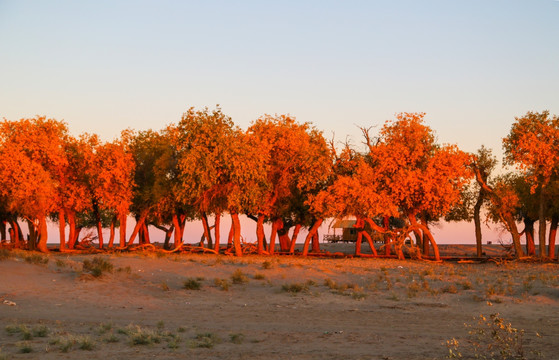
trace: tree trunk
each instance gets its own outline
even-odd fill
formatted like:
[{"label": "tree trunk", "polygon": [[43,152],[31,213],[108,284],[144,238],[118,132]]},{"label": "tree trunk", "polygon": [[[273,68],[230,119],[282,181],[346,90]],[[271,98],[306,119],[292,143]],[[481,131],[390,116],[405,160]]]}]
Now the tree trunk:
[{"label": "tree trunk", "polygon": [[[438,247],[428,227],[423,224],[418,223],[416,217],[412,214],[408,216],[408,217],[412,226],[413,226],[420,229],[423,233],[423,239],[424,243],[427,242],[428,247],[430,242],[433,248],[435,259],[436,261],[440,261],[440,255]],[[424,250],[425,248],[425,243],[424,245]]]},{"label": "tree trunk", "polygon": [[263,224],[265,219],[265,217],[263,214],[259,214],[257,220],[257,226],[256,230],[257,238],[257,248],[258,254],[262,254],[264,251],[264,236],[265,236]]},{"label": "tree trunk", "polygon": [[143,225],[142,223],[142,227],[141,225],[138,232],[139,244],[141,245],[145,243],[145,230]]},{"label": "tree trunk", "polygon": [[539,240],[539,246],[538,253],[540,258],[543,258],[545,254],[546,236],[546,222],[544,208],[545,210],[545,202],[544,191],[543,187],[540,182],[539,210],[538,214],[539,228],[538,232]]},{"label": "tree trunk", "polygon": [[377,256],[378,255],[375,247],[371,237],[368,232],[364,230],[363,233],[363,235],[366,239],[371,249],[373,255]]},{"label": "tree trunk", "polygon": [[364,222],[361,218],[357,218],[356,222],[353,226],[357,232],[357,237],[355,245],[355,255],[360,255],[361,253],[361,247],[363,234],[364,226]]},{"label": "tree trunk", "polygon": [[120,247],[125,247],[126,245],[126,236],[127,218],[127,214],[124,214],[124,213],[119,215],[119,220],[120,224],[119,229],[120,243]]},{"label": "tree trunk", "polygon": [[313,234],[312,241],[312,252],[315,253],[320,253],[320,246],[319,239],[318,228],[317,231]]},{"label": "tree trunk", "polygon": [[143,211],[145,212],[142,212],[138,220],[137,221],[131,236],[130,237],[128,241],[127,246],[128,246],[132,245],[134,241],[137,236],[140,229],[143,225],[147,216],[147,211]]},{"label": "tree trunk", "polygon": [[231,249],[233,246],[234,229],[234,225],[232,221],[230,229],[228,236],[228,238],[227,249]]},{"label": "tree trunk", "polygon": [[279,228],[278,229],[278,235],[280,246],[280,250],[283,252],[288,252],[290,248],[291,242],[289,236],[289,231],[290,227],[283,222],[283,220],[281,220],[281,224]]},{"label": "tree trunk", "polygon": [[[207,240],[207,246],[208,248],[212,248],[213,246],[213,242],[212,240],[210,228],[208,222],[207,214],[204,212],[203,211],[201,216],[203,225],[204,232],[204,236]],[[203,244],[200,245],[203,246]]]},{"label": "tree trunk", "polygon": [[70,249],[74,249],[76,238],[76,215],[74,211],[68,211],[67,214],[68,222],[69,226],[68,247]]},{"label": "tree trunk", "polygon": [[476,203],[474,206],[474,213],[473,213],[475,229],[476,245],[476,251],[477,257],[482,257],[483,253],[482,246],[482,238],[481,223],[481,219],[480,214],[484,199],[482,190],[480,189]]},{"label": "tree trunk", "polygon": [[176,214],[174,214],[172,219],[173,223],[174,231],[174,247],[175,249],[179,248],[182,244],[182,233],[181,235],[179,216]]},{"label": "tree trunk", "polygon": [[214,230],[215,234],[215,240],[214,249],[219,255],[220,247],[220,226],[221,212],[220,214],[219,212],[215,214],[215,226]]},{"label": "tree trunk", "polygon": [[416,240],[416,246],[422,250],[423,248],[423,237],[422,232],[417,229],[415,229],[412,231]]},{"label": "tree trunk", "polygon": [[355,255],[357,256],[361,254],[361,246],[363,234],[363,231],[359,229],[358,231],[357,229],[357,237],[355,245]]},{"label": "tree trunk", "polygon": [[74,239],[73,240],[74,244],[78,243],[79,237],[81,232],[83,228],[81,227],[77,227],[74,235]]},{"label": "tree trunk", "polygon": [[29,234],[28,237],[28,249],[30,250],[34,250],[36,249],[37,241],[37,234],[35,226],[33,222],[34,221],[27,220]]},{"label": "tree trunk", "polygon": [[390,229],[390,219],[388,216],[384,216],[383,219],[383,224],[384,230],[387,232],[383,235],[384,239],[384,245],[385,255],[389,256],[391,252],[390,247],[390,242],[391,238],[388,232]]},{"label": "tree trunk", "polygon": [[103,229],[101,220],[99,214],[97,214],[97,226],[99,245],[99,249],[103,249],[103,232],[102,234]]},{"label": "tree trunk", "polygon": [[273,221],[272,226],[270,241],[269,248],[268,246],[268,251],[270,255],[273,255],[275,251],[275,242],[278,229],[279,225],[281,221],[280,219],[277,219]]},{"label": "tree trunk", "polygon": [[65,250],[66,246],[66,240],[65,227],[66,223],[65,218],[65,214],[64,209],[59,209],[59,225],[60,245],[60,250],[61,252]]},{"label": "tree trunk", "polygon": [[110,234],[108,246],[110,248],[112,248],[114,243],[115,233],[116,220],[116,216],[113,216],[110,226]]},{"label": "tree trunk", "polygon": [[47,226],[46,217],[47,216],[43,215],[38,218],[39,222],[38,229],[38,238],[37,249],[41,252],[46,253],[50,252],[49,251],[47,247],[48,235],[48,230]]},{"label": "tree trunk", "polygon": [[294,254],[296,243],[300,230],[302,226],[301,224],[296,224],[294,229],[290,243],[289,253],[292,254]]},{"label": "tree trunk", "polygon": [[515,251],[515,255],[518,259],[519,258],[524,256],[524,253],[522,249],[520,241],[520,237],[516,223],[516,222],[511,214],[502,214],[513,240],[513,243]]},{"label": "tree trunk", "polygon": [[551,219],[550,231],[549,234],[548,257],[551,259],[555,259],[555,250],[556,238],[557,230],[559,223],[559,214],[554,214]]},{"label": "tree trunk", "polygon": [[3,243],[7,241],[6,231],[7,227],[7,222],[6,220],[2,220],[1,222],[0,220],[0,228],[1,242]]},{"label": "tree trunk", "polygon": [[170,240],[175,228],[175,226],[173,225],[171,225],[168,230],[168,231],[165,232],[165,236],[164,249],[168,250],[168,249],[172,248],[170,246]]},{"label": "tree trunk", "polygon": [[22,232],[16,218],[15,220],[9,220],[12,231],[10,232],[10,236],[12,236],[11,241],[14,245],[15,248],[19,248],[21,245],[22,236]]},{"label": "tree trunk", "polygon": [[534,220],[531,219],[525,216],[524,221],[525,228],[524,230],[526,242],[526,251],[528,255],[529,256],[533,256],[537,253],[535,252],[534,231]]},{"label": "tree trunk", "polygon": [[240,242],[240,234],[241,228],[238,213],[232,211],[231,215],[232,219],[232,223],[234,230],[233,242],[235,250],[235,255],[238,256],[242,256],[242,248]]},{"label": "tree trunk", "polygon": [[[428,236],[431,235],[430,231],[428,227],[428,223],[424,216],[420,217],[420,221],[423,226],[428,231],[423,230],[422,231],[423,235],[422,237],[423,249],[423,253],[425,256],[429,256],[430,252],[430,237]],[[430,234],[428,235],[427,232]]]},{"label": "tree trunk", "polygon": [[474,171],[476,179],[479,185],[480,185],[494,205],[498,208],[499,214],[505,225],[511,234],[515,251],[515,256],[518,258],[524,255],[520,242],[520,238],[517,227],[516,223],[511,213],[506,213],[502,211],[503,205],[502,199],[496,194],[490,186],[489,187],[481,174],[480,170],[476,167],[474,167]]},{"label": "tree trunk", "polygon": [[151,242],[149,232],[149,228],[146,222],[144,220],[143,229],[144,244],[150,244]]},{"label": "tree trunk", "polygon": [[303,250],[303,256],[307,256],[308,254],[308,250],[309,244],[311,240],[318,231],[318,229],[321,225],[323,221],[323,219],[319,219],[314,222],[314,223],[311,228],[310,228],[304,243]]}]

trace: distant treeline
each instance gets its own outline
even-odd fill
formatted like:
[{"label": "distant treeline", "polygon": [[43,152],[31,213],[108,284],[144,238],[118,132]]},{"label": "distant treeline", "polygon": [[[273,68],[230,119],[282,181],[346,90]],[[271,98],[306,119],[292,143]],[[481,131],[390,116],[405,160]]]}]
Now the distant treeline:
[{"label": "distant treeline", "polygon": [[[308,229],[303,252],[320,251],[317,231],[325,218],[354,218],[358,253],[364,237],[375,252],[372,235],[385,241],[383,254],[403,257],[403,246],[413,258],[432,255],[439,260],[439,251],[429,225],[442,219],[449,221],[474,220],[478,252],[481,257],[481,218],[504,225],[512,236],[511,248],[517,257],[524,256],[517,223],[523,223],[527,255],[535,255],[534,224],[538,223],[540,256],[555,257],[555,238],[559,217],[559,118],[546,112],[530,113],[516,119],[509,134],[504,138],[505,164],[515,166],[517,170],[498,176],[491,176],[497,162],[489,149],[482,147],[474,154],[463,152],[457,146],[437,144],[434,131],[423,123],[424,113],[400,113],[374,133],[370,128],[360,128],[367,151],[358,151],[349,144],[338,144],[328,140],[311,123],[301,123],[286,115],[264,116],[254,121],[246,131],[239,128],[218,108],[189,109],[178,122],[158,131],[123,131],[117,141],[103,142],[94,134],[71,135],[65,122],[40,117],[0,122],[0,229],[3,245],[47,251],[47,217],[59,222],[61,251],[72,249],[88,239],[80,238],[82,229],[96,228],[99,248],[113,247],[116,236],[119,249],[136,243],[149,244],[149,225],[165,232],[165,249],[182,249],[185,224],[188,220],[201,219],[204,227],[203,247],[213,252],[228,251],[240,256],[247,252],[273,254],[279,242],[279,251],[293,253],[298,234],[302,228]],[[256,221],[257,244],[242,244],[240,213]],[[232,219],[226,247],[220,247],[220,218],[227,213]],[[127,234],[126,219],[130,215],[136,219],[136,226]],[[30,232],[24,236],[20,224],[26,221]],[[102,228],[111,228],[108,242],[103,236]],[[264,224],[271,224],[271,232],[266,237]],[[546,253],[546,232],[548,222],[550,227]]]}]

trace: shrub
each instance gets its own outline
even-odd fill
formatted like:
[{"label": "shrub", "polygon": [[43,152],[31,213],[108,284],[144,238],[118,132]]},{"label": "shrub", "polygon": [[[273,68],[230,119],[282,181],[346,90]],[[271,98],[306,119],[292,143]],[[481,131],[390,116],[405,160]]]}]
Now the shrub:
[{"label": "shrub", "polygon": [[229,282],[227,279],[223,279],[215,278],[214,281],[215,286],[219,287],[224,291],[228,291],[229,289]]},{"label": "shrub", "polygon": [[21,353],[29,353],[33,352],[33,349],[30,344],[26,342],[21,342],[23,343],[18,343],[19,351]]},{"label": "shrub", "polygon": [[10,250],[9,250],[5,248],[0,248],[0,261],[8,259],[12,257],[13,256]]},{"label": "shrub", "polygon": [[481,359],[499,359],[503,360],[514,359],[527,359],[528,352],[536,357],[541,358],[541,352],[526,349],[524,338],[525,331],[514,328],[511,324],[507,322],[497,313],[490,315],[488,318],[482,315],[478,317],[475,325],[464,324],[469,329],[467,340],[462,342],[454,338],[445,342],[449,352],[447,358],[461,358],[463,357]]},{"label": "shrub", "polygon": [[161,282],[160,286],[163,291],[170,291],[170,289],[168,285],[164,280],[163,282]]},{"label": "shrub", "polygon": [[94,346],[94,342],[87,336],[82,336],[77,339],[77,341],[79,349],[84,350],[90,351],[93,350]]},{"label": "shrub", "polygon": [[200,281],[194,278],[187,278],[183,283],[183,288],[189,290],[200,290],[202,285]]},{"label": "shrub", "polygon": [[293,283],[291,284],[283,284],[282,287],[282,291],[287,292],[293,293],[297,293],[308,290],[308,286],[306,284],[300,283]]},{"label": "shrub", "polygon": [[245,338],[244,334],[240,333],[233,333],[235,334],[230,334],[230,341],[235,344],[239,344],[243,343]]},{"label": "shrub", "polygon": [[231,281],[232,279],[233,284],[244,284],[249,282],[249,278],[239,269],[237,269],[231,276]]},{"label": "shrub", "polygon": [[217,344],[221,342],[221,339],[216,334],[210,333],[198,333],[195,337],[191,343],[191,347],[200,348],[212,348]]},{"label": "shrub", "polygon": [[39,265],[44,265],[48,264],[49,260],[49,257],[45,255],[34,253],[30,254],[28,254],[24,255],[24,259],[27,263]]},{"label": "shrub", "polygon": [[94,257],[90,262],[87,258],[83,263],[83,271],[89,273],[95,277],[100,277],[105,272],[112,273],[114,268],[113,264],[109,261],[104,259],[101,257]]},{"label": "shrub", "polygon": [[458,291],[455,285],[454,284],[450,284],[445,286],[440,290],[444,293],[447,293],[456,294]]},{"label": "shrub", "polygon": [[253,275],[253,278],[256,280],[264,280],[266,278],[264,274],[258,273],[257,273]]},{"label": "shrub", "polygon": [[143,329],[138,326],[135,331],[130,334],[131,342],[134,345],[149,345],[155,343],[160,343],[161,339],[158,333],[147,329]]},{"label": "shrub", "polygon": [[47,337],[47,336],[49,332],[49,328],[44,325],[40,325],[33,327],[31,331],[32,335],[36,337]]}]

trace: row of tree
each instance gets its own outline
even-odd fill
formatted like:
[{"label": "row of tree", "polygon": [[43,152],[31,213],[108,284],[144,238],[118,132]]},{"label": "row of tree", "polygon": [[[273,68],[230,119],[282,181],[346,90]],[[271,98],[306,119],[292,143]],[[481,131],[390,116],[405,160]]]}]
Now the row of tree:
[{"label": "row of tree", "polygon": [[[262,116],[246,130],[239,129],[218,107],[213,110],[188,110],[179,122],[158,131],[123,131],[117,141],[103,142],[95,135],[71,136],[65,123],[43,117],[0,122],[0,228],[3,242],[9,240],[15,246],[47,251],[47,217],[59,222],[61,250],[72,249],[79,243],[82,228],[96,228],[99,248],[104,248],[103,228],[110,228],[109,247],[113,247],[118,227],[120,248],[132,245],[138,237],[140,244],[150,243],[148,226],[164,231],[166,249],[182,248],[185,225],[191,219],[202,219],[204,234],[202,246],[220,252],[220,218],[227,213],[232,219],[226,248],[240,256],[248,249],[241,242],[241,213],[257,222],[255,252],[273,254],[279,241],[279,250],[292,253],[301,228],[308,229],[303,252],[306,256],[311,241],[313,251],[319,251],[317,230],[325,219],[355,217],[358,237],[355,253],[359,253],[362,239],[367,239],[376,255],[369,229],[384,239],[386,255],[393,251],[402,258],[405,239],[414,239],[409,253],[418,257],[433,254],[439,260],[438,247],[428,225],[441,219],[475,221],[479,255],[481,256],[481,216],[484,205],[489,220],[501,222],[511,234],[516,255],[523,256],[517,222],[524,221],[528,255],[534,255],[534,223],[539,220],[540,256],[544,255],[546,227],[550,221],[549,256],[554,257],[554,244],[558,218],[559,120],[546,112],[529,114],[517,119],[504,142],[506,163],[517,166],[517,171],[494,177],[490,175],[497,163],[490,151],[482,147],[476,155],[463,152],[453,145],[438,145],[434,132],[423,123],[423,113],[401,113],[374,134],[371,128],[361,128],[367,151],[358,151],[349,144],[337,145],[309,123],[299,123],[289,116]],[[127,235],[126,218],[131,215],[137,220],[134,229]],[[28,223],[29,233],[25,239],[20,224],[22,220]],[[269,236],[265,234],[265,224],[271,224]]]}]

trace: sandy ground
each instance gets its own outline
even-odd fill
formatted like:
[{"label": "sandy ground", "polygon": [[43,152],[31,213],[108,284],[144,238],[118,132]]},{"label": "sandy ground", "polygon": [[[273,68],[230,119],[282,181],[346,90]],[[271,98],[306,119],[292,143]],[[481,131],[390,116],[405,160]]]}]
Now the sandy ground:
[{"label": "sandy ground", "polygon": [[[476,324],[474,317],[498,313],[516,328],[525,330],[523,346],[526,351],[538,350],[548,359],[556,358],[559,339],[559,265],[509,262],[472,264],[354,258],[334,259],[281,256],[274,257],[248,256],[243,258],[209,255],[164,255],[149,253],[82,255],[51,254],[32,257],[26,252],[11,252],[0,261],[0,359],[150,359],[435,359],[443,359],[449,353],[444,341],[455,338],[466,347],[469,329],[463,324]],[[98,278],[83,270],[83,262],[95,257],[105,260],[114,266],[113,272],[105,271]],[[185,282],[200,286],[199,290],[184,288]],[[465,359],[474,354],[463,347]]]}]

